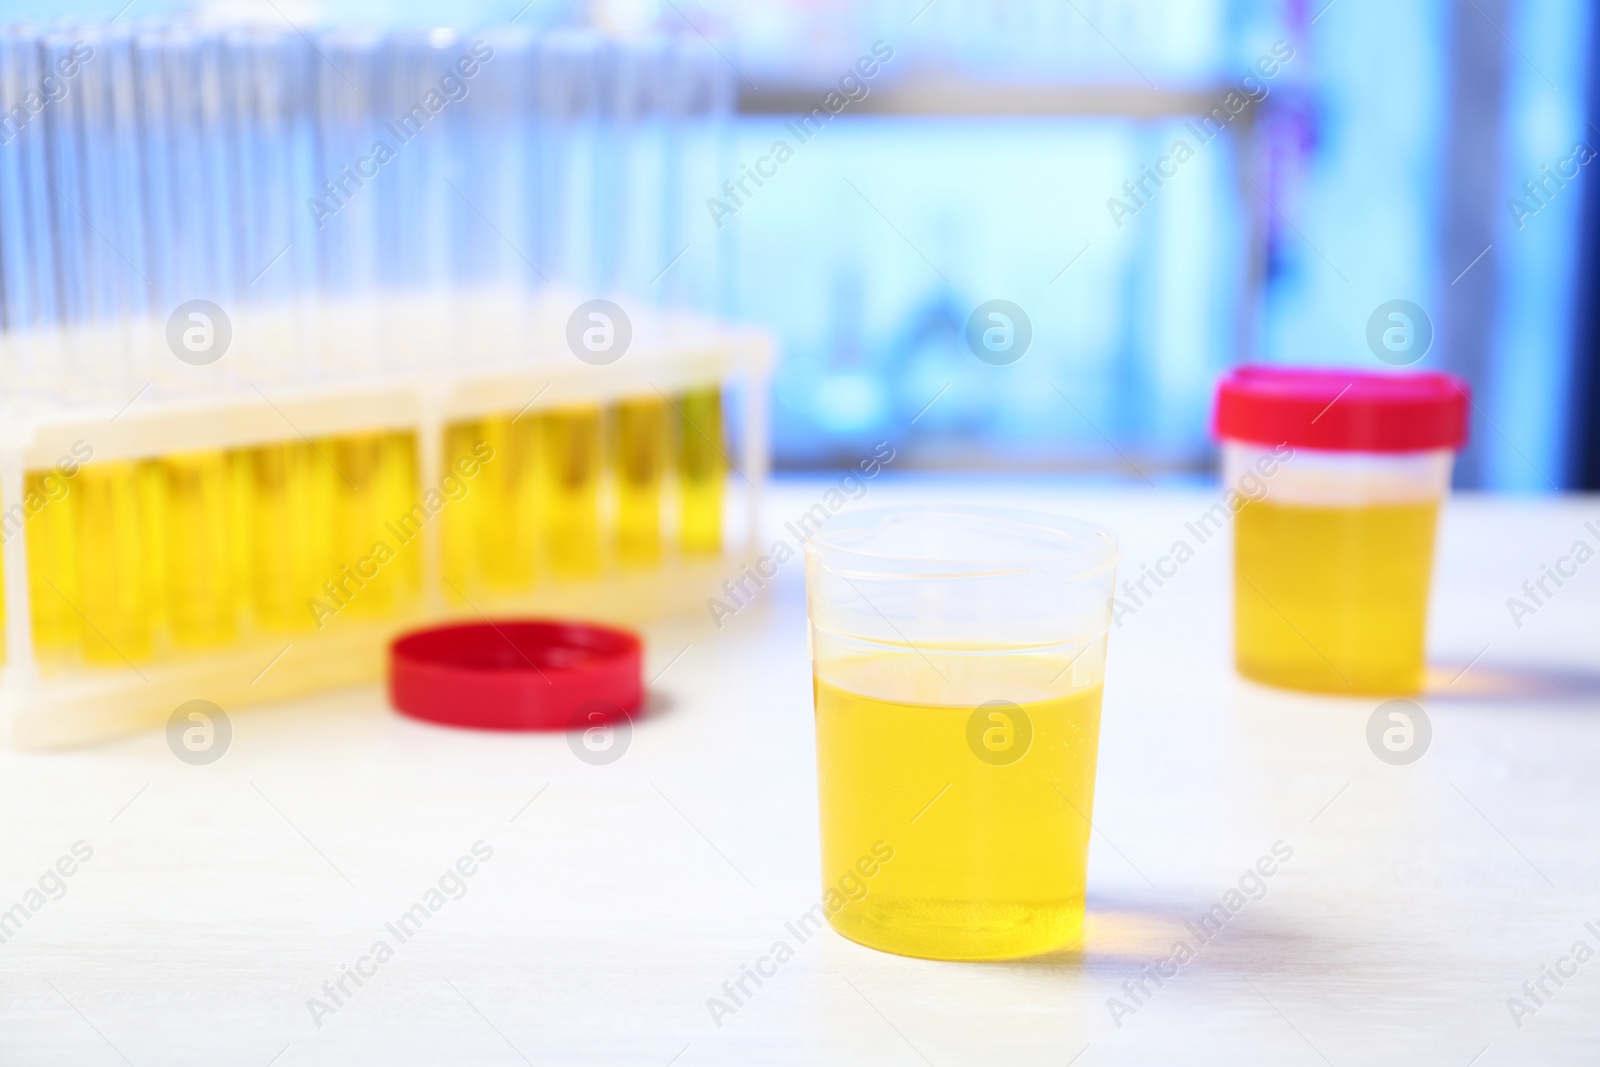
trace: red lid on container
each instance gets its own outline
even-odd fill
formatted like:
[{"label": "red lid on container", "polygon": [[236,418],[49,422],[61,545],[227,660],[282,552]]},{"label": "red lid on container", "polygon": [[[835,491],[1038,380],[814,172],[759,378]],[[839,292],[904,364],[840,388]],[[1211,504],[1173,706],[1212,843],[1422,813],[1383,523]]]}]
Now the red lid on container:
[{"label": "red lid on container", "polygon": [[1219,382],[1213,432],[1220,438],[1334,451],[1403,452],[1459,447],[1467,441],[1469,386],[1454,376],[1438,372],[1378,373],[1331,368],[1291,367],[1254,365],[1235,368]]},{"label": "red lid on container", "polygon": [[581,724],[580,708],[600,701],[631,717],[641,706],[644,694],[641,641],[631,632],[591,624],[532,620],[497,620],[422,629],[402,635],[390,645],[389,694],[395,708],[408,716],[449,725],[498,730],[566,730]]}]

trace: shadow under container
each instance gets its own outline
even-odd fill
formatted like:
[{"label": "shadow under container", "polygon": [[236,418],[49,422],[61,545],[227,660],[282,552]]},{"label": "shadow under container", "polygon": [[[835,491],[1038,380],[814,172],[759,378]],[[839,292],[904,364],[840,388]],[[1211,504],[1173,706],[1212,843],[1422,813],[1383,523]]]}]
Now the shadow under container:
[{"label": "shadow under container", "polygon": [[824,910],[837,932],[868,947],[910,956],[957,960],[1013,959],[1081,944],[1106,644],[1119,548],[1115,535],[1087,522],[1032,512],[982,508],[935,507],[862,510],[834,518],[806,547],[807,594],[814,681]]},{"label": "shadow under container", "polygon": [[1465,382],[1434,372],[1379,374],[1316,368],[1242,367],[1222,379],[1218,391],[1214,430],[1221,441],[1224,484],[1239,503],[1234,521],[1234,622],[1236,666],[1240,674],[1260,683],[1302,690],[1355,695],[1416,693],[1424,683],[1427,609],[1439,509],[1449,490],[1454,454],[1466,440],[1469,398]]}]

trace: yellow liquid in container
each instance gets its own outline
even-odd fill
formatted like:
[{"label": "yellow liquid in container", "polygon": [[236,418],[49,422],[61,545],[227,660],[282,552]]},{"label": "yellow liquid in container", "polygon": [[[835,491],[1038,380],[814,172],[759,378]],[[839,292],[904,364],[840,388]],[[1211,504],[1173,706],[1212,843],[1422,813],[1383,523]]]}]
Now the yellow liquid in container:
[{"label": "yellow liquid in container", "polygon": [[617,497],[617,527],[616,540],[618,557],[625,565],[650,566],[659,562],[661,551],[661,497],[667,445],[665,403],[657,397],[623,401],[617,406],[615,422],[615,462]]},{"label": "yellow liquid in container", "polygon": [[1432,502],[1336,507],[1247,503],[1235,519],[1235,637],[1237,669],[1246,677],[1278,686],[1346,694],[1410,693],[1421,689],[1424,672],[1426,614],[1438,504]]},{"label": "yellow liquid in container", "polygon": [[999,746],[993,760],[1010,758],[1005,747],[1019,744],[1022,733],[1014,709],[984,709],[977,730],[972,722],[977,706],[904,703],[861,694],[893,669],[887,656],[884,663],[858,662],[836,682],[814,681],[824,884],[835,883],[881,840],[895,851],[867,883],[867,894],[829,915],[837,932],[866,946],[907,956],[959,960],[1007,959],[1075,946],[1081,942],[1102,691],[1099,683],[1055,698],[1017,704],[1031,729],[1031,740],[1014,763],[989,762],[974,753],[989,738]]},{"label": "yellow liquid in container", "polygon": [[[469,598],[481,583],[484,563],[480,545],[482,532],[491,522],[493,489],[485,485],[477,485],[467,490],[466,495],[446,506],[440,518],[442,564],[442,574],[447,583],[446,590],[452,601],[463,595]],[[484,420],[457,422],[446,427],[444,435],[443,478],[456,472],[458,464],[471,456],[473,444],[484,438]]]},{"label": "yellow liquid in container", "polygon": [[315,617],[308,606],[309,599],[323,595],[318,584],[327,577],[326,525],[315,522],[318,466],[327,466],[308,442],[296,441],[255,448],[244,454],[244,476],[249,484],[247,512],[243,525],[248,560],[244,582],[256,624],[266,630],[280,632],[312,629]]},{"label": "yellow liquid in container", "polygon": [[160,462],[166,477],[167,516],[164,543],[151,549],[167,553],[167,615],[173,642],[180,647],[211,647],[229,642],[235,637],[237,612],[235,539],[233,535],[234,495],[229,458],[219,449],[169,455]]},{"label": "yellow liquid in container", "polygon": [[561,577],[588,577],[598,573],[600,560],[599,486],[601,470],[601,421],[598,407],[586,406],[552,411],[540,416],[541,513],[543,521],[544,551],[554,573]]},{"label": "yellow liquid in container", "polygon": [[470,598],[475,590],[518,591],[530,588],[535,577],[537,549],[537,420],[533,417],[515,418],[505,415],[453,424],[446,428],[442,492],[449,501],[442,514],[444,574],[448,581],[447,594],[453,599]]},{"label": "yellow liquid in container", "polygon": [[76,517],[77,489],[59,470],[27,473],[23,497],[30,513],[26,527],[30,604],[36,657],[45,662],[71,658],[80,643],[81,620],[73,605],[79,602],[77,563],[78,538]]},{"label": "yellow liquid in container", "polygon": [[337,480],[334,484],[331,534],[332,566],[328,581],[332,582],[340,611],[349,617],[369,617],[388,614],[392,607],[391,583],[373,563],[362,567],[363,559],[370,559],[383,516],[380,509],[379,476],[383,438],[377,433],[331,439],[321,446],[335,468]]},{"label": "yellow liquid in container", "polygon": [[83,465],[75,480],[78,497],[78,523],[79,603],[73,606],[80,621],[80,640],[84,658],[91,663],[116,664],[149,660],[152,652],[160,576],[151,561],[163,555],[162,496],[165,478],[157,464],[127,461],[110,461]]},{"label": "yellow liquid in container", "polygon": [[478,436],[463,442],[468,456],[466,471],[477,470],[469,478],[458,465],[456,472],[467,485],[462,503],[481,505],[478,538],[483,583],[493,590],[511,592],[529,589],[535,580],[538,549],[538,418],[504,415],[481,420]]},{"label": "yellow liquid in container", "polygon": [[244,614],[247,626],[252,602],[251,585],[253,579],[252,538],[256,488],[252,470],[251,449],[231,449],[225,454],[228,466],[229,556],[236,617]]},{"label": "yellow liquid in container", "polygon": [[332,593],[325,592],[344,615],[363,618],[387,616],[404,604],[417,584],[420,573],[420,545],[414,541],[405,544],[393,531],[415,501],[414,434],[398,432],[364,434],[338,438],[321,445],[336,469],[332,485],[332,567],[327,581],[333,585]]},{"label": "yellow liquid in container", "polygon": [[416,434],[411,431],[394,431],[382,434],[376,508],[378,513],[375,539],[382,541],[396,554],[396,558],[385,566],[385,571],[394,585],[394,595],[401,609],[409,606],[419,594],[422,580],[423,544],[414,538],[407,540],[399,523],[418,503],[418,467]]},{"label": "yellow liquid in container", "polygon": [[692,554],[714,554],[721,551],[723,497],[726,463],[723,457],[723,436],[721,392],[718,386],[685,392],[679,403],[681,414],[679,433],[679,487],[681,504],[680,539],[683,551]]}]

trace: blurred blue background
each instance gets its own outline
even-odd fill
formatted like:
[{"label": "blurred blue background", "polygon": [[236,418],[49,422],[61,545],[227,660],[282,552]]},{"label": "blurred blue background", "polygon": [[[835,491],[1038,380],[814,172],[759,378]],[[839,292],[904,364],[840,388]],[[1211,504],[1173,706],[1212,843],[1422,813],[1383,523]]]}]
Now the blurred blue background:
[{"label": "blurred blue background", "polygon": [[[739,175],[784,138],[796,151],[731,213],[693,212],[690,235],[722,250],[716,297],[725,312],[774,330],[784,355],[774,392],[774,452],[780,468],[850,463],[887,438],[910,467],[1098,471],[1155,479],[1204,471],[1214,453],[1206,430],[1212,383],[1224,368],[1243,361],[1338,363],[1384,370],[1367,343],[1368,321],[1381,303],[1402,298],[1421,307],[1432,324],[1433,346],[1416,366],[1454,370],[1475,387],[1474,441],[1459,466],[1462,485],[1540,492],[1594,482],[1589,335],[1581,321],[1587,172],[1560,183],[1546,173],[1600,136],[1589,120],[1593,8],[1577,0],[1431,0],[1385,5],[1362,0],[878,0],[863,3],[652,0],[314,3],[256,0],[202,6],[136,0],[122,18],[178,12],[302,25],[349,22],[552,25],[578,23],[706,35],[737,71],[742,93],[714,175]],[[1020,362],[992,367],[968,353],[962,335],[974,307],[993,298],[1015,302],[1030,320],[1034,340]],[[837,86],[877,41],[893,52],[851,103],[803,146],[786,125]],[[1260,98],[1205,144],[1188,125],[1244,88]],[[1126,191],[1182,139],[1195,150],[1141,205]],[[58,17],[63,4],[24,0],[17,16]],[[69,5],[75,17],[108,19],[121,3]],[[684,193],[729,204],[722,188]],[[1277,54],[1271,78],[1256,64]]]}]

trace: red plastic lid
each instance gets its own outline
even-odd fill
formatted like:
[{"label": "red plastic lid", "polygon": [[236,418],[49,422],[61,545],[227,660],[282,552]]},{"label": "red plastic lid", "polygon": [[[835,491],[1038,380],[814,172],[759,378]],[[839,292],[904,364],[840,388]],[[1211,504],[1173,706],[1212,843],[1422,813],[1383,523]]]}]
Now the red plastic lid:
[{"label": "red plastic lid", "polygon": [[532,620],[496,620],[479,623],[449,625],[413,631],[397,638],[390,647],[389,691],[393,707],[408,716],[449,725],[498,730],[564,730],[588,724],[587,705],[612,707],[629,717],[640,708],[644,694],[641,641],[631,632],[591,624]]},{"label": "red plastic lid", "polygon": [[1236,368],[1219,382],[1213,432],[1220,438],[1334,451],[1402,452],[1461,447],[1467,441],[1469,388],[1461,379],[1439,372],[1377,373],[1340,369],[1251,365]]}]

